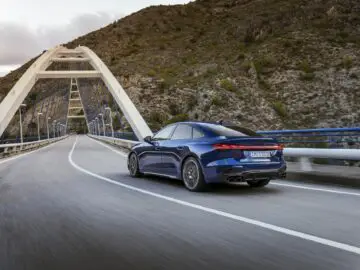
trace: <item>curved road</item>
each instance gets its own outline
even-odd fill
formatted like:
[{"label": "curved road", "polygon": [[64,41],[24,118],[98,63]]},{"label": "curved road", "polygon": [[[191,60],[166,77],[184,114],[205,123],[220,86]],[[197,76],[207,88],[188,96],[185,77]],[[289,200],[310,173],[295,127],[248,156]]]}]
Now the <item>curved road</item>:
[{"label": "curved road", "polygon": [[214,187],[207,193],[192,193],[185,190],[179,181],[156,178],[133,179],[128,176],[124,154],[115,149],[84,136],[70,138],[33,153],[6,162],[0,161],[0,270],[77,269],[108,269],[225,269],[318,269],[360,269],[360,190],[314,185],[294,185],[290,182],[279,182],[262,189],[251,189],[244,185],[233,187],[222,186]]}]

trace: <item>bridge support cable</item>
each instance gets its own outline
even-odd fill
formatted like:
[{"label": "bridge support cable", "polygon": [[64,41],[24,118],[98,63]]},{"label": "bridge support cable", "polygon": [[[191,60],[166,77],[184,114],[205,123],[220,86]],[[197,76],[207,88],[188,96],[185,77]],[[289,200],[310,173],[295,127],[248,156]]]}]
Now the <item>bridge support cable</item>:
[{"label": "bridge support cable", "polygon": [[[76,81],[78,87],[77,78],[101,78],[107,87],[109,91],[123,113],[139,140],[143,140],[147,136],[152,135],[152,132],[139,112],[115,77],[103,62],[93,51],[86,47],[80,46],[74,49],[68,49],[62,46],[58,46],[53,49],[47,51],[40,56],[30,67],[17,82],[0,104],[0,136],[2,135],[20,106],[38,79],[47,78],[69,78]],[[71,63],[78,62],[89,62],[94,69],[90,71],[89,70],[81,71],[77,70],[63,71],[46,71],[52,62],[67,62]],[[67,120],[76,117],[68,114]],[[69,102],[73,99],[70,91]],[[88,120],[85,115],[87,126],[89,126]],[[82,103],[80,97],[81,106],[84,110]]]}]

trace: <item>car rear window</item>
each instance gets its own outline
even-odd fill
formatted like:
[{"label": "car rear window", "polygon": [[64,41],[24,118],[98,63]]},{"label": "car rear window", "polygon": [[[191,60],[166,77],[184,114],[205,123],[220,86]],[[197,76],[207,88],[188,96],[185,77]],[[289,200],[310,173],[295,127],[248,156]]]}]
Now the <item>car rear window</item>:
[{"label": "car rear window", "polygon": [[250,129],[244,127],[236,126],[226,126],[226,127],[242,133],[246,135],[246,136],[257,137],[262,137],[262,135],[258,134],[254,131]]},{"label": "car rear window", "polygon": [[206,127],[210,131],[218,136],[233,137],[255,136],[256,136],[256,133],[252,131],[245,129],[242,130],[242,132],[235,130],[231,128],[226,127],[221,125],[207,124]]}]

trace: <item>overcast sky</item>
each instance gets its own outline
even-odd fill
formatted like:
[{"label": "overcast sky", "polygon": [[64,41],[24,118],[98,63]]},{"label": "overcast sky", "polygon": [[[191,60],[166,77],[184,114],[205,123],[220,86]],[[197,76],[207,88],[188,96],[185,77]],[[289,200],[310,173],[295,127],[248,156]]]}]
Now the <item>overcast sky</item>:
[{"label": "overcast sky", "polygon": [[134,12],[151,5],[183,4],[191,1],[188,0],[62,0],[58,1],[50,0],[0,0],[0,76],[4,75],[38,54],[45,49],[52,47],[58,44],[70,41],[76,37],[100,28],[123,16]]}]

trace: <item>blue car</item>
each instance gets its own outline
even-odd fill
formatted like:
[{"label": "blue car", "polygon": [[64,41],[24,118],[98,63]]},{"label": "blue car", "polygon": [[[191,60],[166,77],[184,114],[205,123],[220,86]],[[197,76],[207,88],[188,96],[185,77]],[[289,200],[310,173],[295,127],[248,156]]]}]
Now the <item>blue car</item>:
[{"label": "blue car", "polygon": [[208,183],[233,183],[246,182],[252,187],[262,187],[268,184],[271,179],[286,177],[286,164],[283,157],[283,147],[275,139],[258,136],[255,132],[242,128],[236,130],[219,124],[196,122],[182,122],[169,125],[158,132],[152,137],[146,137],[143,142],[134,146],[128,156],[128,168],[131,176],[139,177],[145,174],[162,176],[182,180],[186,188],[192,191],[203,191]]}]

